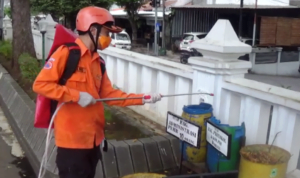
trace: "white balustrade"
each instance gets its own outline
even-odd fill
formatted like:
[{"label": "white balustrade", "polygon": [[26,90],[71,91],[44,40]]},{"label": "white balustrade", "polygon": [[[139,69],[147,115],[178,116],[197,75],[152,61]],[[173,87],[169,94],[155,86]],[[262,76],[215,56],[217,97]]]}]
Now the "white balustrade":
[{"label": "white balustrade", "polygon": [[[163,94],[186,93],[190,93],[192,90],[193,69],[189,66],[178,63],[166,61],[159,58],[145,55],[117,48],[110,47],[100,53],[106,62],[106,64],[108,75],[111,80],[116,86],[124,91],[131,93],[148,93],[155,92]],[[134,107],[130,107],[137,112],[146,116],[150,114],[153,120],[165,126],[166,111],[171,111],[177,114],[181,114],[183,105],[191,103],[191,96],[182,96],[180,97],[167,97],[162,99],[162,101],[156,104]]]},{"label": "white balustrade", "polygon": [[[296,170],[299,158],[300,146],[299,138],[300,132],[300,93],[277,87],[270,85],[241,78],[236,78],[234,79],[228,79],[225,81],[223,86],[222,101],[220,105],[220,111],[222,114],[221,121],[233,125],[239,125],[243,122],[245,122],[246,128],[246,144],[271,144],[274,140],[274,145],[278,146],[287,150],[293,155],[289,161],[288,172]],[[278,132],[277,138],[275,137]]]}]

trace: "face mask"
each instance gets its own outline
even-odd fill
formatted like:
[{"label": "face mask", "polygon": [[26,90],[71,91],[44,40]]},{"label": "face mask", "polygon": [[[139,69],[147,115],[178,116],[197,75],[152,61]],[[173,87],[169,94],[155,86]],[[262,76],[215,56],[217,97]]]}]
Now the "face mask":
[{"label": "face mask", "polygon": [[100,36],[98,41],[99,49],[102,50],[103,50],[109,46],[111,42],[111,38],[108,36]]}]

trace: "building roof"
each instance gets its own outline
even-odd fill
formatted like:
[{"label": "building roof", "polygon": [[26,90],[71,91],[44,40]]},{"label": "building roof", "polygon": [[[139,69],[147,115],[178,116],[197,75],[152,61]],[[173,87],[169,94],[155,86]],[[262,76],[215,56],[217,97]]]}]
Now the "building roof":
[{"label": "building roof", "polygon": [[[238,4],[204,4],[200,5],[190,5],[171,7],[175,9],[178,8],[187,8],[206,9],[239,9],[240,7],[240,5]],[[298,8],[300,7],[294,6],[286,6],[264,5],[259,5],[258,4],[257,9],[285,9],[294,8]],[[255,9],[255,5],[244,5],[243,8],[246,9]]]},{"label": "building roof", "polygon": [[300,1],[298,0],[290,0],[290,5],[296,6],[300,6]]}]

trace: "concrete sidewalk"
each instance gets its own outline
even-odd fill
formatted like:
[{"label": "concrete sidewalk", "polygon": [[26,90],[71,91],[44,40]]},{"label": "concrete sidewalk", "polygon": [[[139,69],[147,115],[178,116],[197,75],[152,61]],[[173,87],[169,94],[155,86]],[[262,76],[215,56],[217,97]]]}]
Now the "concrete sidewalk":
[{"label": "concrete sidewalk", "polygon": [[0,178],[35,178],[35,176],[31,167],[26,157],[23,157],[23,152],[18,143],[16,138],[9,125],[0,107]]}]

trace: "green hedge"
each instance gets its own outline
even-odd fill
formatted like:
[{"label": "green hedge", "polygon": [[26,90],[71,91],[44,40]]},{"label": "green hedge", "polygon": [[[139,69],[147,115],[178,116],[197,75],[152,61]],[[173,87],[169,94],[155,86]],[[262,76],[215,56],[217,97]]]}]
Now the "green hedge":
[{"label": "green hedge", "polygon": [[0,41],[0,54],[4,56],[7,60],[11,60],[12,58],[12,42],[10,40],[6,40],[4,41]]},{"label": "green hedge", "polygon": [[21,72],[22,76],[22,77],[31,82],[33,82],[37,76],[41,69],[40,67],[37,59],[33,57],[26,53],[25,53],[21,55],[18,60],[19,62]]}]

